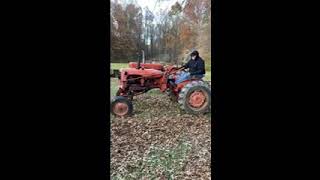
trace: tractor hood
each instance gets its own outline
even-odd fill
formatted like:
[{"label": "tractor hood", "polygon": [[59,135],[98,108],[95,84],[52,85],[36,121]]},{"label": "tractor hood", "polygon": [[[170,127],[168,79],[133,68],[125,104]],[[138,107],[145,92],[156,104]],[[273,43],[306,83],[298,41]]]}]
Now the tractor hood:
[{"label": "tractor hood", "polygon": [[157,78],[161,78],[163,76],[164,72],[160,71],[162,70],[150,69],[144,69],[140,68],[142,69],[130,68],[121,68],[120,71],[121,72],[121,76],[135,75],[139,76],[148,77]]},{"label": "tractor hood", "polygon": [[[164,68],[163,65],[158,63],[142,63],[139,65],[143,68],[147,69],[151,69],[162,70],[163,72]],[[129,65],[130,68],[137,68],[137,63],[135,62],[130,62]]]}]

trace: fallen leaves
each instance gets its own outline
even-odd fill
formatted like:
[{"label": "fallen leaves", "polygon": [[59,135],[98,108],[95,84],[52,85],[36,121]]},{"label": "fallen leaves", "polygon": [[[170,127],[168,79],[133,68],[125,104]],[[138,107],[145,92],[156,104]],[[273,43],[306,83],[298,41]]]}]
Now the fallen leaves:
[{"label": "fallen leaves", "polygon": [[111,150],[111,173],[112,179],[149,179],[153,178],[158,179],[210,179],[211,172],[210,168],[211,160],[211,121],[210,116],[195,116],[181,112],[177,104],[170,101],[168,97],[164,94],[149,93],[135,97],[133,103],[135,116],[124,119],[112,117],[111,130],[112,145]]}]

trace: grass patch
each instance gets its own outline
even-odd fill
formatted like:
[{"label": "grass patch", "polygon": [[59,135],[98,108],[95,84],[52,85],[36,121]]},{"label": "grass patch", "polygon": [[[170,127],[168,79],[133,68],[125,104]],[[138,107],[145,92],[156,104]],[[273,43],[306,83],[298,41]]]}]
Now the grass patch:
[{"label": "grass patch", "polygon": [[153,172],[159,171],[163,171],[164,174],[167,179],[170,180],[174,179],[174,176],[176,172],[181,171],[188,153],[191,148],[191,145],[186,142],[180,142],[176,148],[170,149],[153,148],[149,154],[148,155],[146,162],[146,166],[150,168],[150,172],[149,177],[150,179],[154,179],[159,176]]},{"label": "grass patch", "polygon": [[209,64],[210,63],[206,64],[205,65],[205,70],[207,71],[211,71],[211,63]]},{"label": "grass patch", "polygon": [[140,179],[145,178],[153,180],[160,177],[164,177],[168,180],[173,180],[175,175],[179,172],[184,172],[182,170],[192,146],[191,144],[184,141],[180,141],[177,146],[172,148],[154,147],[150,147],[150,151],[146,157],[138,161],[137,165],[134,167],[129,167],[128,174],[118,174],[111,179]]},{"label": "grass patch", "polygon": [[206,71],[206,73],[204,79],[206,81],[211,81],[211,71]]},{"label": "grass patch", "polygon": [[115,96],[118,89],[118,79],[116,78],[111,78],[111,81],[110,88],[111,86],[110,91],[111,89],[110,93],[111,97]]},{"label": "grass patch", "polygon": [[129,67],[128,63],[111,63],[111,69],[116,69],[125,68]]}]

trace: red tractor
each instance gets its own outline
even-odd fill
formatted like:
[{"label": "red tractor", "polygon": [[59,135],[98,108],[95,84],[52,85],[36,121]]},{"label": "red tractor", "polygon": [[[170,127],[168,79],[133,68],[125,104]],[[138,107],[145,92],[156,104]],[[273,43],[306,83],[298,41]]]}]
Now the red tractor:
[{"label": "red tractor", "polygon": [[175,81],[178,77],[182,69],[174,66],[169,66],[165,67],[161,64],[143,63],[138,62],[138,63],[129,62],[129,68],[124,68],[120,69],[119,80],[120,85],[116,95],[111,102],[111,111],[113,115],[122,117],[129,116],[133,113],[133,108],[132,101],[134,96],[147,92],[152,89],[158,88],[162,92],[167,92],[171,100],[179,103],[180,108],[191,114],[202,114],[210,111],[211,107],[211,89],[209,85],[201,79],[190,79],[176,84]]}]

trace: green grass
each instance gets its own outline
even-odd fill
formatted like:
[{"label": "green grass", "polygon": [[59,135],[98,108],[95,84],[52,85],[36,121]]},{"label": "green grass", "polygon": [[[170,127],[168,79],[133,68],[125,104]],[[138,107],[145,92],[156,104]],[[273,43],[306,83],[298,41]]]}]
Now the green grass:
[{"label": "green grass", "polygon": [[116,69],[125,68],[129,67],[128,63],[111,63],[111,69]]},{"label": "green grass", "polygon": [[211,81],[211,71],[206,71],[206,73],[204,79],[206,81]]},{"label": "green grass", "polygon": [[[191,149],[192,145],[186,141],[180,141],[176,147],[169,148],[155,147],[151,147],[150,151],[147,156],[145,161],[141,160],[139,161],[138,166],[129,169],[130,174],[128,174],[123,177],[122,178],[120,174],[112,179],[141,179],[143,176],[149,179],[155,179],[160,176],[156,172],[162,171],[167,180],[173,180],[177,172],[181,172],[186,160],[189,153]],[[144,172],[147,170],[149,173]]]},{"label": "green grass", "polygon": [[174,176],[176,172],[181,171],[183,165],[188,153],[191,148],[190,144],[186,142],[180,142],[177,147],[168,149],[160,148],[155,148],[151,149],[151,151],[148,155],[146,162],[146,166],[150,167],[150,173],[148,178],[153,179],[157,177],[157,175],[153,173],[157,171],[155,170],[163,170],[167,179],[169,180],[173,179]]},{"label": "green grass", "polygon": [[115,96],[118,89],[118,79],[116,78],[111,78],[111,97]]},{"label": "green grass", "polygon": [[205,70],[207,71],[211,71],[211,62],[210,64],[208,63],[206,64],[205,65]]}]

